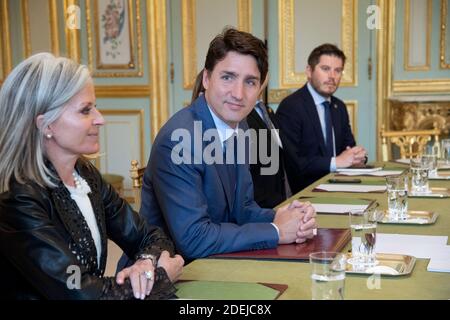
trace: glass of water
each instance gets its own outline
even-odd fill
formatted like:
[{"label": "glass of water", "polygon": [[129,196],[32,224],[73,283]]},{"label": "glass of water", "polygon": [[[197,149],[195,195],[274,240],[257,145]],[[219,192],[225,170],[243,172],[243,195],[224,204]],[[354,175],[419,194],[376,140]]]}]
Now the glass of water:
[{"label": "glass of water", "polygon": [[429,177],[432,177],[437,176],[438,160],[438,155],[434,150],[433,148],[429,148],[426,153],[425,153],[421,156],[426,159],[423,161],[429,164]]},{"label": "glass of water", "polygon": [[378,264],[375,251],[377,221],[376,217],[377,211],[374,209],[365,209],[363,210],[351,210],[349,213],[351,233],[352,235],[352,258],[348,260],[348,263],[352,265],[354,269],[363,270],[369,267],[372,267]]},{"label": "glass of water", "polygon": [[443,160],[445,164],[450,164],[450,139],[444,139],[441,141],[441,145],[442,159]]},{"label": "glass of water", "polygon": [[407,212],[408,210],[408,180],[409,180],[407,175],[399,175],[397,176],[390,176],[386,177],[386,181],[388,201],[388,208],[389,218],[392,220],[404,220],[408,218]]},{"label": "glass of water", "polygon": [[410,162],[411,182],[411,194],[424,194],[430,192],[428,179],[429,173],[431,166],[430,159],[426,157],[420,156],[415,158],[411,158]]},{"label": "glass of water", "polygon": [[312,289],[312,300],[344,300],[345,271],[346,269],[346,257],[344,254],[336,252],[327,252],[324,251],[320,252],[314,252],[309,255],[311,268]]}]

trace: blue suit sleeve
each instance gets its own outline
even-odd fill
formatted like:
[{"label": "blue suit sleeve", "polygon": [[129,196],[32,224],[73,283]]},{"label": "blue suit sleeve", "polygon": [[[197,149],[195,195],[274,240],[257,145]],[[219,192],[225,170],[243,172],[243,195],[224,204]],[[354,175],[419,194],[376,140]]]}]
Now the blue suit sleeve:
[{"label": "blue suit sleeve", "polygon": [[205,192],[208,183],[217,183],[217,181],[205,180],[204,172],[206,168],[205,165],[189,164],[175,164],[170,157],[173,145],[166,139],[159,139],[160,143],[154,145],[147,170],[151,170],[144,176],[144,183],[151,183],[165,222],[178,250],[185,258],[192,259],[203,257],[210,255],[228,252],[276,247],[278,240],[277,232],[270,223],[260,223],[273,221],[273,210],[263,210],[255,204],[248,193],[248,201],[243,209],[243,214],[239,214],[235,223],[212,220],[209,210],[212,203],[225,201],[220,194],[212,200]]}]

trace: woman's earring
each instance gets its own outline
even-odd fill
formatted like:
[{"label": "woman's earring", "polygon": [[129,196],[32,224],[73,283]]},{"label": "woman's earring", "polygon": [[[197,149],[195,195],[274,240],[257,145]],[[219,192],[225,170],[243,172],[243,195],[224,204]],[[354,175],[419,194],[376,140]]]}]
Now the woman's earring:
[{"label": "woman's earring", "polygon": [[49,139],[53,138],[52,137],[52,135],[50,134],[46,134],[46,138]]}]

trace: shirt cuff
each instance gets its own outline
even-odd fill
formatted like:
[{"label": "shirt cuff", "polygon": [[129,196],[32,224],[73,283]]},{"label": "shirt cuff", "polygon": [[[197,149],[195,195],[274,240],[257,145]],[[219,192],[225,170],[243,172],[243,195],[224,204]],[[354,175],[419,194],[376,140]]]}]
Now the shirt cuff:
[{"label": "shirt cuff", "polygon": [[330,172],[336,172],[336,158],[334,157],[332,157],[330,163]]},{"label": "shirt cuff", "polygon": [[274,223],[270,223],[273,225],[277,232],[278,238],[280,237],[279,229]]}]

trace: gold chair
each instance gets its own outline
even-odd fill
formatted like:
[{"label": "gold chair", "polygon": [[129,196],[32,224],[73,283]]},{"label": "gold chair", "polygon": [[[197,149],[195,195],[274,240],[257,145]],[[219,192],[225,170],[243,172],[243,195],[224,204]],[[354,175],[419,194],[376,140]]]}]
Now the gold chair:
[{"label": "gold chair", "polygon": [[141,197],[142,181],[143,177],[146,167],[139,167],[139,164],[137,160],[132,160],[131,162],[130,177],[132,181],[132,186],[134,198],[135,210],[139,211],[141,204]]},{"label": "gold chair", "polygon": [[392,143],[399,147],[400,151],[400,158],[403,159],[410,158],[422,154],[428,142],[434,137],[433,148],[438,155],[440,153],[439,136],[441,132],[439,129],[410,131],[385,131],[383,128],[380,133],[382,141],[382,160],[385,161],[392,159]]}]

